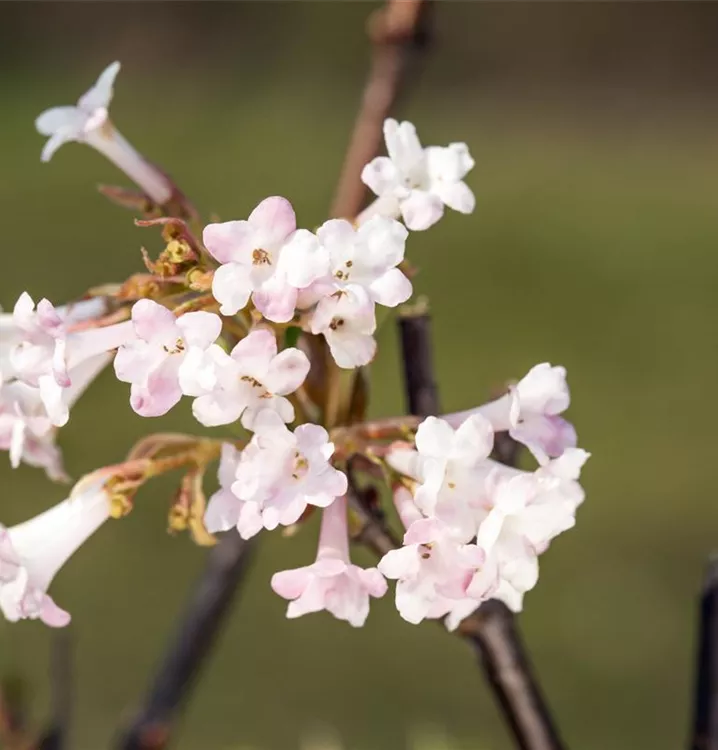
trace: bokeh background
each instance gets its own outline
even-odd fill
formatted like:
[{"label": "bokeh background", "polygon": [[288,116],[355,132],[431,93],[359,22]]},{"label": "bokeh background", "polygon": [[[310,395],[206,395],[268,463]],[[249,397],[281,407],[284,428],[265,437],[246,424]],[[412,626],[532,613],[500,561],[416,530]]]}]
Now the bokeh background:
[{"label": "bokeh background", "polygon": [[[436,2],[434,43],[397,113],[416,122],[426,144],[466,140],[478,164],[469,179],[479,203],[471,218],[450,214],[434,230],[411,236],[409,256],[422,270],[414,285],[433,302],[438,375],[447,411],[482,402],[493,387],[544,360],[567,365],[574,399],[570,413],[592,458],[584,473],[588,496],[576,529],[557,541],[542,561],[542,581],[528,597],[520,623],[569,746],[586,750],[669,750],[686,740],[691,704],[696,600],[706,557],[718,544],[715,459],[718,412],[718,138],[718,4],[466,3]],[[375,3],[3,3],[0,7],[0,220],[3,252],[0,301],[8,310],[22,290],[60,302],[103,280],[121,280],[140,266],[139,248],[160,249],[159,237],[93,191],[96,182],[126,182],[95,151],[71,144],[42,166],[32,119],[47,106],[74,102],[108,62],[122,60],[112,117],[135,146],[168,169],[206,215],[242,218],[263,196],[280,193],[292,199],[302,224],[312,227],[325,219],[369,63],[364,24]],[[374,605],[368,624],[358,632],[321,614],[290,622],[268,584],[272,571],[310,561],[317,528],[310,526],[294,540],[267,534],[245,589],[176,736],[179,750],[289,750],[331,727],[350,750],[397,750],[422,733],[444,734],[457,747],[505,750],[511,746],[468,647],[431,624],[413,628],[397,616],[390,597]],[[102,749],[142,695],[205,553],[165,533],[165,513],[173,482],[158,482],[141,494],[131,517],[106,526],[64,570],[53,591],[72,614],[77,649],[76,749]],[[119,460],[144,431],[193,428],[186,407],[150,424],[129,411],[127,388],[106,372],[77,407],[60,440],[72,475]],[[23,676],[38,720],[46,711],[49,632],[36,623],[0,627],[0,674]],[[3,523],[12,525],[64,497],[35,470],[0,466],[0,507]],[[395,329],[387,322],[372,373],[373,415],[392,415],[404,409]]]}]

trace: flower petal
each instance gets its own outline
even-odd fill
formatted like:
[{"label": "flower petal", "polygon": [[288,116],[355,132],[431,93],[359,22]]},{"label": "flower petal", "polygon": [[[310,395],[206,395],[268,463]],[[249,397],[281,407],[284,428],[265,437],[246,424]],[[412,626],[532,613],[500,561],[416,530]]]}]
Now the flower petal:
[{"label": "flower petal", "polygon": [[278,196],[274,196],[265,199],[253,210],[248,219],[249,224],[255,229],[260,248],[273,250],[281,246],[296,229],[296,218],[294,210],[290,202],[285,198]]},{"label": "flower petal", "polygon": [[253,289],[249,269],[237,263],[231,262],[223,265],[215,271],[212,286],[212,294],[220,304],[220,310],[221,314],[230,316],[235,314],[246,306]]}]

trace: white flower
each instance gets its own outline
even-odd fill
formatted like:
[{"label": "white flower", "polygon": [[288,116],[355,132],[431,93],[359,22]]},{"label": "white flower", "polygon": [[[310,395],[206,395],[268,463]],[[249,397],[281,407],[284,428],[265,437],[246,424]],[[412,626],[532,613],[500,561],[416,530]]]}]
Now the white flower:
[{"label": "white flower", "polygon": [[500,398],[477,408],[448,415],[443,418],[456,428],[470,415],[479,413],[490,421],[495,431],[508,431],[511,437],[527,446],[540,463],[544,464],[552,457],[558,457],[567,449],[576,447],[576,433],[572,425],[559,415],[567,409],[570,403],[570,396],[564,367],[543,363],[533,367],[509,392]]},{"label": "white flower", "polygon": [[[48,414],[56,426],[63,426],[69,418],[68,408],[110,360],[109,352],[127,341],[133,336],[131,323],[125,322],[103,327],[74,332],[70,325],[72,318],[63,318],[48,300],[44,299],[39,302],[36,311],[33,300],[27,293],[23,293],[16,303],[13,314],[14,335],[18,341],[11,348],[8,356],[11,375],[27,384],[37,387]],[[79,383],[73,383],[72,372],[81,374]]]},{"label": "white flower", "polygon": [[284,598],[290,600],[287,610],[287,618],[294,618],[310,613],[326,610],[338,619],[345,620],[355,627],[361,627],[368,617],[371,597],[381,597],[386,593],[387,583],[377,568],[364,569],[351,563],[349,553],[346,507],[346,497],[339,497],[328,507],[323,510],[319,545],[315,563],[306,567],[278,572],[271,579],[272,590]]},{"label": "white flower", "polygon": [[416,505],[426,516],[438,518],[451,528],[456,538],[468,541],[475,537],[477,506],[481,496],[481,484],[486,472],[485,466],[493,445],[493,431],[489,422],[480,415],[472,415],[456,431],[444,420],[431,416],[422,422],[416,434],[416,450],[396,450],[389,455],[388,462],[395,469],[417,480],[419,484],[415,496]]},{"label": "white flower", "polygon": [[74,141],[88,144],[97,150],[127,174],[155,203],[162,205],[170,199],[173,191],[169,180],[155,167],[147,162],[122,136],[109,119],[108,108],[113,96],[114,81],[120,69],[120,62],[114,62],[103,71],[94,85],[78,100],[77,105],[57,107],[44,111],[36,120],[35,124],[38,131],[49,138],[42,150],[42,162],[48,162],[60,146],[67,142]]},{"label": "white flower", "polygon": [[404,302],[412,295],[411,281],[396,267],[404,260],[405,244],[408,234],[405,227],[395,220],[377,215],[356,230],[348,221],[337,219],[326,221],[316,233],[320,243],[328,252],[330,264],[329,293],[345,289],[350,285],[363,286],[372,302],[393,308]]},{"label": "white flower", "polygon": [[374,304],[366,289],[359,285],[349,284],[342,290],[321,299],[311,317],[309,324],[312,334],[324,334],[332,355],[338,367],[350,369],[368,364],[374,357],[376,350],[376,342],[373,336],[376,329],[376,322]]},{"label": "white flower", "polygon": [[[134,331],[133,337],[120,347],[114,362],[115,372],[118,379],[132,384],[130,403],[135,412],[146,417],[162,416],[181,400],[180,373],[186,367],[194,370],[198,357],[211,346],[221,333],[222,321],[216,314],[202,311],[185,313],[176,318],[170,310],[149,299],[141,299],[133,305],[131,325]],[[198,379],[193,372],[193,380]]]},{"label": "white flower", "polygon": [[10,528],[0,527],[0,609],[8,621],[15,622],[21,619],[39,619],[49,626],[62,627],[69,623],[70,615],[58,607],[47,593],[48,588],[61,568],[80,546],[109,518],[110,504],[108,496],[101,483],[95,482],[81,489],[77,488],[69,498],[31,520]]},{"label": "white flower", "polygon": [[196,349],[188,353],[180,373],[180,384],[185,395],[196,396],[193,406],[193,412],[198,421],[207,426],[230,424],[241,417],[243,426],[251,430],[254,418],[263,409],[271,409],[277,412],[286,423],[294,420],[294,407],[285,396],[294,392],[304,382],[310,366],[307,356],[297,348],[288,348],[278,354],[275,336],[270,330],[258,329],[251,332],[237,344],[229,356],[216,344],[205,350]]},{"label": "white flower", "polygon": [[256,307],[268,320],[281,323],[290,321],[294,315],[299,291],[325,275],[328,269],[328,257],[314,235],[306,230],[296,228],[296,217],[290,202],[277,195],[261,201],[246,220],[232,221],[207,225],[203,233],[203,241],[208,251],[221,265],[214,274],[212,291],[223,315],[233,315],[245,307],[251,297]]},{"label": "white flower", "polygon": [[242,453],[237,465],[231,491],[236,499],[234,507],[226,494],[221,497],[221,506],[209,509],[205,521],[210,532],[227,530],[235,525],[243,538],[251,538],[263,528],[272,530],[279,525],[290,525],[297,521],[309,505],[326,507],[347,490],[347,477],[329,463],[335,449],[325,429],[315,424],[301,424],[293,433],[288,430],[277,412],[268,409],[259,413],[253,422],[254,436]]},{"label": "white flower", "polygon": [[[25,335],[25,330],[19,326],[14,313],[6,313],[0,312],[0,382],[11,379],[13,372],[10,361],[11,353],[16,346],[21,343]],[[99,318],[107,312],[107,303],[105,299],[100,297],[83,300],[54,308],[55,314],[67,325]],[[27,298],[22,304],[32,314],[33,304],[31,298],[25,292],[20,299]],[[26,318],[25,325],[32,324]]]},{"label": "white flower", "polygon": [[[455,538],[450,528],[437,519],[423,517],[416,507],[408,490],[399,487],[394,494],[394,500],[400,516],[407,529],[402,547],[385,554],[377,567],[386,578],[397,579],[396,592],[396,606],[402,618],[416,625],[426,618],[439,618],[456,609],[466,597],[466,588],[478,569],[485,568],[486,554],[477,544],[465,544]],[[493,568],[495,587],[487,586],[482,599],[488,599],[498,584],[497,570]],[[480,602],[474,600],[473,605],[475,609]]]},{"label": "white flower", "polygon": [[390,216],[402,216],[408,228],[415,231],[428,229],[443,216],[444,205],[465,214],[472,213],[475,207],[475,197],[462,178],[475,166],[465,143],[453,143],[446,147],[422,147],[413,124],[387,119],[384,124],[384,134],[388,156],[376,158],[365,167],[362,173],[362,180],[379,198],[375,205],[370,207],[359,218],[360,224],[377,212]]}]

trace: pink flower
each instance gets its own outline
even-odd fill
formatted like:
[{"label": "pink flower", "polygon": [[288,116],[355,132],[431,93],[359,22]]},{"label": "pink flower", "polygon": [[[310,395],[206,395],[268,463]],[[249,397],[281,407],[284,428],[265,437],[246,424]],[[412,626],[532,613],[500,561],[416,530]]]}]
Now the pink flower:
[{"label": "pink flower", "polygon": [[540,463],[546,463],[550,457],[558,457],[567,449],[576,447],[576,434],[572,425],[559,416],[570,405],[570,395],[566,380],[566,370],[562,367],[543,363],[533,367],[523,379],[505,395],[496,400],[477,408],[448,415],[444,419],[456,428],[470,415],[480,413],[490,421],[495,431],[507,431],[516,440],[526,445]]},{"label": "pink flower", "polygon": [[221,305],[220,310],[223,315],[233,315],[246,306],[251,296],[258,310],[269,320],[276,322],[289,322],[294,315],[299,290],[309,286],[328,272],[328,257],[314,235],[306,230],[297,230],[295,213],[289,201],[281,197],[270,197],[261,202],[252,212],[247,220],[211,224],[205,227],[203,235],[204,244],[213,257],[222,264],[215,272],[212,289],[214,296]]},{"label": "pink flower", "polygon": [[[38,388],[47,412],[55,427],[64,425],[69,417],[68,407],[110,361],[109,352],[128,341],[133,335],[131,323],[127,322],[109,326],[73,332],[71,325],[72,315],[62,314],[46,299],[39,301],[36,311],[33,300],[27,293],[23,293],[16,303],[13,315],[13,332],[16,342],[10,349],[9,358],[10,374],[23,382]],[[76,383],[73,378],[79,376],[80,380]]]},{"label": "pink flower", "polygon": [[325,222],[317,232],[317,238],[329,254],[331,292],[345,289],[349,284],[363,286],[372,302],[393,308],[404,302],[412,295],[412,282],[396,267],[404,260],[405,244],[408,233],[402,224],[386,217],[376,216],[356,230],[348,221],[336,219]]},{"label": "pink flower", "polygon": [[444,420],[431,416],[422,422],[416,434],[416,450],[396,450],[389,455],[388,461],[393,468],[420,482],[414,498],[417,506],[426,516],[438,518],[450,527],[457,538],[468,541],[476,535],[476,505],[482,493],[480,487],[487,472],[486,461],[493,447],[493,433],[490,423],[480,415],[472,415],[456,431]]},{"label": "pink flower", "polygon": [[493,581],[486,588],[480,600],[475,601],[474,608],[483,600],[488,599],[499,584],[496,568],[486,570],[486,555],[483,549],[475,544],[464,544],[452,534],[452,530],[438,519],[424,517],[416,507],[409,491],[399,487],[394,494],[394,500],[400,516],[407,529],[401,548],[388,552],[377,565],[381,573],[388,578],[397,580],[396,591],[396,606],[401,616],[410,623],[417,624],[426,618],[440,618],[455,609],[466,596],[466,588],[481,568],[488,582],[493,575]]},{"label": "pink flower", "polygon": [[69,498],[33,519],[8,529],[0,525],[0,609],[8,621],[15,622],[21,619],[39,619],[51,627],[63,627],[69,623],[70,615],[55,604],[47,591],[55,576],[70,557],[109,517],[110,501],[102,485],[95,482],[72,494]]},{"label": "pink flower", "polygon": [[114,62],[103,71],[94,85],[78,101],[77,105],[57,107],[44,111],[36,120],[35,124],[38,131],[49,138],[43,149],[41,158],[43,162],[48,162],[60,146],[67,142],[74,141],[87,144],[96,149],[117,166],[139,185],[152,200],[161,205],[167,202],[172,194],[172,187],[168,179],[155,167],[145,160],[117,130],[109,119],[108,107],[113,97],[114,81],[120,69],[120,62]]},{"label": "pink flower", "polygon": [[[297,348],[288,348],[278,354],[275,336],[270,330],[256,328],[237,344],[229,355],[215,344],[204,351],[197,349],[188,353],[180,375],[180,384],[185,395],[196,396],[192,410],[197,420],[208,427],[232,423],[241,417],[244,426],[250,430],[257,413],[263,409],[275,410],[286,423],[294,420],[294,408],[285,396],[294,392],[304,382],[310,366],[307,356]],[[204,379],[201,374],[210,372]]]},{"label": "pink flower", "polygon": [[271,410],[262,410],[253,421],[254,436],[242,453],[231,489],[240,503],[237,527],[243,538],[249,538],[264,528],[272,530],[279,525],[291,525],[299,519],[309,505],[326,507],[347,490],[347,477],[329,463],[335,449],[324,428],[313,424],[301,424],[293,433],[288,430],[279,415]]},{"label": "pink flower", "polygon": [[321,299],[311,317],[309,325],[313,334],[323,334],[329,346],[332,356],[339,367],[350,369],[368,364],[374,357],[376,350],[376,343],[373,334],[376,329],[376,321],[373,302],[365,288],[359,285],[349,284],[343,289]]},{"label": "pink flower", "polygon": [[387,583],[377,568],[363,569],[350,563],[345,497],[339,497],[323,511],[319,544],[316,562],[310,566],[279,572],[272,577],[271,585],[274,591],[283,598],[290,600],[287,611],[287,618],[294,618],[310,613],[326,610],[338,619],[345,620],[355,627],[361,627],[368,617],[370,597],[381,597],[386,593]]},{"label": "pink flower", "polygon": [[[132,310],[132,322],[135,338],[119,348],[114,364],[117,379],[132,384],[130,402],[135,412],[146,417],[162,416],[181,400],[180,373],[186,359],[195,348],[204,352],[217,339],[221,332],[222,323],[218,316],[207,312],[189,312],[176,319],[171,311],[151,300],[144,299],[135,303]],[[189,363],[196,361],[193,355]]]},{"label": "pink flower", "polygon": [[399,123],[391,118],[384,122],[384,133],[388,155],[378,157],[366,165],[362,173],[362,180],[379,198],[374,205],[369,207],[359,218],[359,224],[378,212],[386,216],[402,216],[407,227],[413,231],[426,230],[443,216],[444,205],[465,214],[472,213],[475,207],[475,197],[463,180],[475,164],[465,143],[453,143],[444,148],[436,147],[423,148],[418,138],[414,125],[409,122]]},{"label": "pink flower", "polygon": [[8,451],[11,464],[15,469],[21,462],[35,467],[44,468],[49,478],[57,481],[66,479],[61,454],[55,443],[56,430],[44,406],[38,389],[19,381],[14,381],[0,385],[0,450]]}]

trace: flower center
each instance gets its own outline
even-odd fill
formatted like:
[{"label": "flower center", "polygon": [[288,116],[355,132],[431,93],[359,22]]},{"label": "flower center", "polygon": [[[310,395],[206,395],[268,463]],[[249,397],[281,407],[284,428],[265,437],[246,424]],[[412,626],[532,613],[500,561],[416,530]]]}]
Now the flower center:
[{"label": "flower center", "polygon": [[271,258],[269,254],[266,250],[262,249],[254,249],[252,253],[252,262],[254,266],[263,265],[271,265],[272,263]]},{"label": "flower center", "polygon": [[241,375],[240,380],[250,385],[254,389],[259,389],[262,391],[258,395],[259,398],[267,399],[272,397],[273,394],[268,391],[262,383],[252,376],[248,375]]},{"label": "flower center", "polygon": [[[349,270],[338,269],[334,274],[337,279],[341,281],[347,281],[350,275]],[[346,269],[352,268],[353,264],[353,260],[347,260],[344,265]]]},{"label": "flower center", "polygon": [[294,464],[292,475],[293,479],[299,480],[307,474],[309,467],[309,463],[305,456],[298,451],[295,451]]},{"label": "flower center", "polygon": [[163,350],[169,354],[177,354],[181,353],[185,351],[185,344],[181,338],[177,338],[175,342],[173,348],[163,344]]}]

